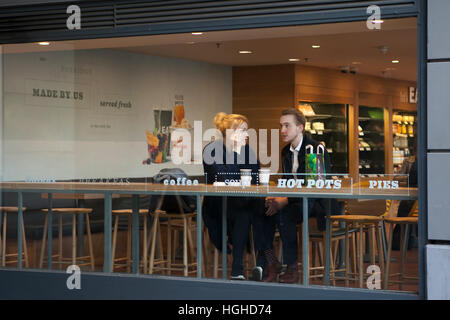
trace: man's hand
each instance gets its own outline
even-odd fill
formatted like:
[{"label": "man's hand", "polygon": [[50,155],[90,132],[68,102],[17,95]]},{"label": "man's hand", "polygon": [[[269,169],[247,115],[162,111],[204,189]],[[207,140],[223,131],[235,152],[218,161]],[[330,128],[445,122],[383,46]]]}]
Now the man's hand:
[{"label": "man's hand", "polygon": [[266,212],[266,216],[271,216],[275,214],[280,210],[286,206],[288,202],[288,198],[286,197],[267,197],[265,203],[265,207],[268,208]]}]

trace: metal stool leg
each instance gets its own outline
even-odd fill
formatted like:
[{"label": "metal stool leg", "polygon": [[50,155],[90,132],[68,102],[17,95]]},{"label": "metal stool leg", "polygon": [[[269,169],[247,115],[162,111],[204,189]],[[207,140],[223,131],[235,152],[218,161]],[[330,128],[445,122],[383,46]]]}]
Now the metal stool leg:
[{"label": "metal stool leg", "polygon": [[111,262],[112,268],[112,272],[114,272],[115,264],[115,256],[117,239],[118,225],[119,220],[119,216],[117,215],[115,218],[113,230],[113,234],[112,253],[112,257]]},{"label": "metal stool leg", "polygon": [[72,265],[76,265],[77,261],[77,245],[76,238],[77,240],[76,229],[76,214],[72,214]]},{"label": "metal stool leg", "polygon": [[3,242],[2,249],[2,266],[5,266],[6,264],[6,228],[7,218],[7,214],[8,213],[4,212],[3,219],[3,225],[2,244]]},{"label": "metal stool leg", "polygon": [[[24,256],[25,264],[26,268],[29,268],[29,263],[28,252],[26,240],[25,230],[24,226],[24,222],[22,219],[22,236]],[[22,254],[21,252],[20,254]]]},{"label": "metal stool leg", "polygon": [[62,256],[63,258],[62,249],[63,245],[62,228],[62,214],[60,213],[58,217],[59,221],[59,225],[58,240],[59,244],[58,245],[58,254],[59,268],[62,269]]},{"label": "metal stool leg", "polygon": [[390,266],[392,250],[393,235],[394,227],[395,229],[395,224],[389,224],[391,225],[389,239],[388,250],[386,262],[386,266],[384,280],[384,289],[387,290],[389,286],[389,282]]},{"label": "metal stool leg", "polygon": [[364,262],[363,249],[363,234],[364,232],[363,223],[360,223],[359,230],[359,246],[358,250],[359,272],[359,287],[362,288],[363,288],[363,266]]},{"label": "metal stool leg", "polygon": [[93,246],[91,230],[89,215],[89,214],[86,213],[86,224],[88,237],[88,241],[91,265],[91,270],[94,271],[95,269],[95,259],[93,250]]}]

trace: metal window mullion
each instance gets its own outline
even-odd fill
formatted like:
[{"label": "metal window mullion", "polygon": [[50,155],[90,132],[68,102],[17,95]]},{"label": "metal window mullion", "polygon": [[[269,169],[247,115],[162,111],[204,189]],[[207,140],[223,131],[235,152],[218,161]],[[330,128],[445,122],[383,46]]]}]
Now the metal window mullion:
[{"label": "metal window mullion", "polygon": [[22,259],[23,245],[22,238],[23,232],[22,234],[23,214],[23,193],[19,191],[18,194],[18,209],[17,228],[18,226],[17,233],[17,243],[18,263],[18,269],[22,269]]},{"label": "metal window mullion", "polygon": [[106,273],[112,273],[112,260],[111,262],[112,254],[112,242],[111,244],[112,238],[112,193],[110,192],[105,192],[104,199],[104,262],[103,271]]},{"label": "metal window mullion", "polygon": [[307,197],[303,197],[303,229],[302,233],[303,239],[303,246],[302,250],[303,258],[302,264],[303,268],[303,285],[308,286],[309,284],[309,242],[308,211],[308,199]]},{"label": "metal window mullion", "polygon": [[138,275],[139,271],[140,250],[139,245],[140,232],[139,221],[139,207],[140,209],[139,200],[139,195],[132,195],[132,272]]}]

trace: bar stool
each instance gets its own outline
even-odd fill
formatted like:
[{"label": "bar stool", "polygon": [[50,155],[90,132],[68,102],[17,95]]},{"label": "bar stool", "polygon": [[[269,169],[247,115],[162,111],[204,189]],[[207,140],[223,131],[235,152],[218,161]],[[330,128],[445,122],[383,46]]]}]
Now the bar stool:
[{"label": "bar stool", "polygon": [[[346,254],[350,254],[353,262],[353,272],[356,272],[356,248],[355,241],[357,228],[349,228],[349,230],[332,225],[330,244],[330,279],[335,287],[336,283],[336,279],[340,279],[336,275],[337,272],[345,272],[344,279],[348,277],[349,269],[350,265],[347,266],[348,257],[346,260],[346,269],[336,269],[336,258],[340,240],[345,240],[346,246],[349,246],[349,250],[346,250]],[[326,231],[312,230],[309,233],[309,239],[311,246],[311,263],[308,271],[311,272],[322,270],[324,272],[313,275],[310,273],[309,277],[310,279],[323,277],[325,268],[325,252],[324,248],[326,247]],[[318,259],[318,266],[316,263],[316,256]]]},{"label": "bar stool", "polygon": [[[381,228],[382,218],[379,216],[357,215],[353,215],[336,215],[330,216],[330,222],[338,221],[345,223],[345,238],[346,242],[345,255],[345,268],[346,266],[345,274],[349,276],[349,247],[348,243],[350,228],[350,226],[358,228],[359,241],[357,246],[358,266],[358,271],[359,287],[363,288],[364,271],[363,236],[365,227],[368,229],[369,237],[369,243],[371,250],[370,262],[373,266],[375,263],[375,237],[377,241],[379,260],[381,275],[384,271],[384,264],[382,238],[380,228]],[[348,286],[350,280],[357,280],[346,276],[345,279],[345,285]]]},{"label": "bar stool", "polygon": [[[409,232],[409,227],[413,226],[418,224],[418,216],[411,216],[407,217],[399,217],[385,218],[384,221],[391,226],[390,231],[388,250],[387,256],[386,269],[384,276],[384,289],[387,290],[390,283],[399,283],[399,289],[402,290],[405,282],[404,280],[418,280],[418,277],[406,277],[404,270],[406,260],[406,256],[408,244]],[[394,229],[397,224],[401,225],[400,255],[400,259],[399,263],[400,267],[400,272],[395,274],[390,274],[390,263],[392,251],[393,233]],[[397,281],[390,280],[390,277],[394,277],[399,275],[399,280]]]},{"label": "bar stool", "polygon": [[[91,208],[53,208],[51,213],[59,215],[59,221],[58,225],[59,229],[58,236],[58,254],[51,256],[58,259],[58,262],[53,262],[62,266],[62,264],[69,264],[76,265],[78,261],[82,262],[90,259],[90,263],[82,263],[77,265],[80,266],[91,265],[91,270],[94,271],[95,267],[91,230],[89,214],[93,212]],[[86,226],[88,238],[89,256],[77,257],[77,238],[76,227],[77,215],[85,213],[86,221]],[[64,258],[62,250],[63,249],[62,220],[64,214],[72,214],[72,258]],[[42,268],[44,260],[44,254],[46,247],[48,220],[48,209],[42,209],[46,214],[40,257],[39,267]]]},{"label": "bar stool", "polygon": [[[209,265],[208,261],[212,260],[213,264],[212,269],[212,277],[214,278],[218,278],[218,274],[219,270],[223,270],[221,266],[219,266],[219,261],[220,255],[219,251],[215,246],[210,239],[209,232],[204,223],[203,225],[203,239],[204,253],[203,257],[204,257],[203,261],[204,261],[206,265]],[[207,277],[207,270],[205,270],[205,274]],[[211,257],[210,255],[212,255],[212,259]],[[228,263],[229,259],[227,259]]]},{"label": "bar stool", "polygon": [[[132,264],[131,250],[132,240],[132,217],[133,209],[118,209],[116,210],[112,210],[112,214],[115,219],[113,232],[112,257],[112,266],[113,272],[115,267],[127,267],[127,271],[130,272],[130,268]],[[127,228],[127,239],[126,256],[119,258],[115,258],[115,256],[117,245],[117,238],[119,219],[123,215],[128,217]],[[146,274],[147,272],[147,215],[149,211],[148,209],[139,209],[139,214],[142,215],[144,220],[143,237],[142,244],[143,242],[143,259],[141,263]],[[126,263],[119,263],[124,261]]]},{"label": "bar stool", "polygon": [[[150,234],[151,248],[149,262],[149,274],[151,274],[155,271],[167,271],[170,276],[172,271],[183,271],[184,276],[187,276],[191,273],[195,273],[197,265],[194,245],[191,232],[192,230],[196,230],[196,222],[191,220],[196,216],[196,213],[191,213],[169,214],[161,210],[156,210],[150,214],[154,218]],[[183,263],[174,263],[176,257],[175,254],[178,242],[178,232],[183,232]],[[163,226],[167,227],[167,247],[166,258],[164,258],[163,248],[161,234],[161,227]],[[155,259],[156,237],[158,237],[159,247],[159,257]],[[161,217],[168,220],[164,221],[161,221]],[[173,247],[172,244],[172,236],[173,238]],[[157,266],[159,265],[166,265],[164,266]]]},{"label": "bar stool", "polygon": [[[2,206],[0,209],[0,214],[3,214],[3,219],[0,218],[0,223],[2,219],[3,227],[2,236],[0,240],[1,256],[2,257],[1,264],[2,266],[6,266],[6,264],[14,263],[18,262],[19,253],[7,254],[6,251],[6,242],[7,220],[7,213],[13,213],[18,214],[18,207],[12,207]],[[22,219],[22,232],[23,252],[22,254],[24,258],[25,265],[28,269],[29,265],[29,261],[26,240],[24,223]],[[7,260],[7,258],[13,258],[14,256],[18,260]],[[23,206],[22,211],[24,211],[27,209]]]}]

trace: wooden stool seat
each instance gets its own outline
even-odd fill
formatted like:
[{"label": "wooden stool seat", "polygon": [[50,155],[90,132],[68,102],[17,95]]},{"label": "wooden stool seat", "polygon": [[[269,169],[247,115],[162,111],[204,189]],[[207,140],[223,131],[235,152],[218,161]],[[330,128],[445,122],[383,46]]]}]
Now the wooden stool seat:
[{"label": "wooden stool seat", "polygon": [[329,217],[335,221],[350,222],[367,223],[371,223],[378,222],[382,220],[382,217],[378,216],[358,215],[334,215]]},{"label": "wooden stool seat", "polygon": [[[95,267],[91,229],[89,217],[89,214],[93,212],[92,208],[52,208],[51,212],[58,215],[58,254],[54,255],[51,252],[52,257],[58,257],[58,261],[52,263],[58,263],[62,268],[62,264],[69,264],[81,266],[90,265],[93,272]],[[86,222],[86,228],[88,237],[89,255],[85,256],[77,256],[77,245],[76,222],[78,214],[85,214]],[[63,234],[62,229],[63,229],[62,218],[63,214],[72,214],[72,258],[64,258],[62,251]],[[49,211],[48,209],[42,209],[42,211],[46,213],[41,249],[39,267],[42,268],[44,261],[44,255],[46,247]],[[91,262],[82,263],[89,259]]]},{"label": "wooden stool seat", "polygon": [[[2,206],[1,205],[0,210],[1,212],[12,213],[18,213],[18,207]],[[26,209],[26,207],[22,207],[22,211],[25,211]]]},{"label": "wooden stool seat", "polygon": [[418,222],[418,217],[394,217],[390,218],[386,218],[383,220],[387,223],[402,224],[417,224]]},{"label": "wooden stool seat", "polygon": [[153,216],[159,215],[160,218],[169,218],[182,219],[183,217],[183,216],[187,218],[191,218],[196,216],[196,213],[186,213],[182,214],[174,213],[167,213],[166,211],[160,210],[156,210],[151,213],[152,217]]},{"label": "wooden stool seat", "polygon": [[[59,214],[88,214],[92,213],[93,210],[90,208],[52,208],[52,213]],[[42,211],[48,213],[48,209],[42,209]]]},{"label": "wooden stool seat", "polygon": [[[131,209],[119,209],[115,210],[112,210],[112,214],[114,215],[131,214],[133,213],[133,210]],[[139,214],[146,214],[150,211],[147,209],[139,209]]]},{"label": "wooden stool seat", "polygon": [[[112,272],[117,267],[127,267],[127,272],[129,272],[132,264],[131,250],[132,240],[132,219],[133,209],[116,209],[112,210],[112,214],[115,218],[112,242],[113,240],[112,249]],[[117,237],[118,229],[119,217],[122,215],[128,216],[127,229],[127,239],[126,256],[121,258],[116,258]],[[141,261],[143,268],[144,273],[147,273],[147,217],[149,210],[147,209],[139,209],[138,211],[139,215],[143,215],[144,219],[143,224],[144,224],[143,231],[143,238],[142,243],[143,257]],[[117,262],[124,262],[125,263],[119,263]]]},{"label": "wooden stool seat", "polygon": [[[0,218],[0,223],[3,227],[2,233],[2,237],[0,238],[1,258],[1,265],[6,267],[6,264],[14,263],[18,263],[19,253],[15,253],[9,254],[6,253],[6,242],[7,218],[7,214],[10,213],[17,214],[19,210],[18,211],[19,207],[1,206],[0,209],[1,214],[3,214],[2,222]],[[26,268],[30,267],[29,266],[28,252],[26,240],[24,223],[22,219],[22,230],[23,254]],[[18,260],[8,260],[6,259],[11,257],[16,257]],[[26,207],[22,207],[22,211],[26,211]]]}]

